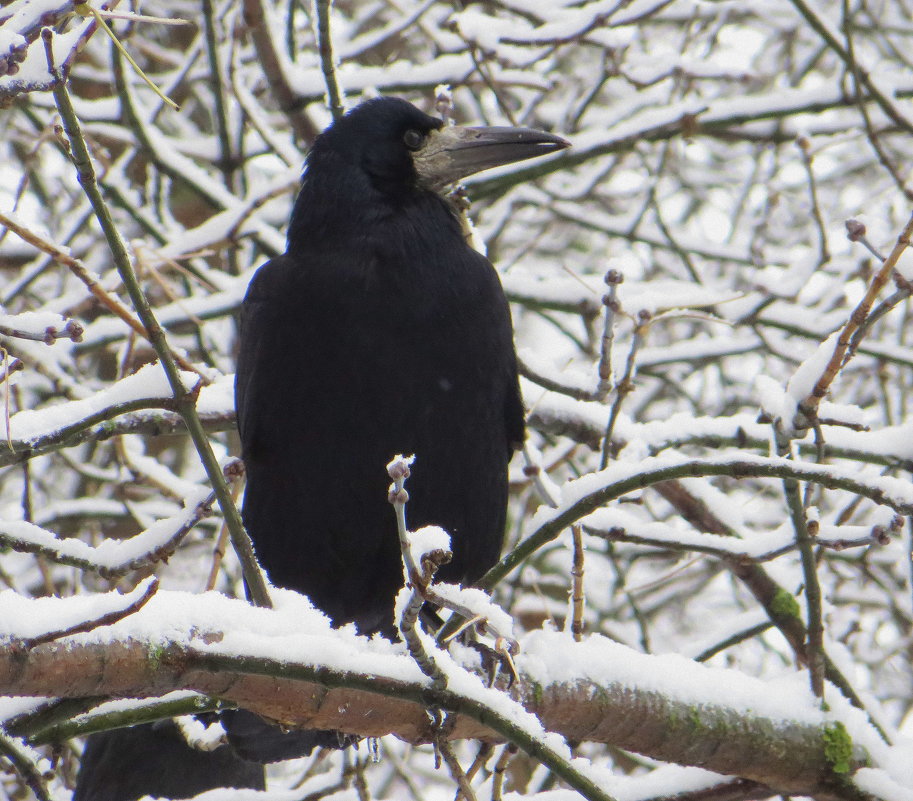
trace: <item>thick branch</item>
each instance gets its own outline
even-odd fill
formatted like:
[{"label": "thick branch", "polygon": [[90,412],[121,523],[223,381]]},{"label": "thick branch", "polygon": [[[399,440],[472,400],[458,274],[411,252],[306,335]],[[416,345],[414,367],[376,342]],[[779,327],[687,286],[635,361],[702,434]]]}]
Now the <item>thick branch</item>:
[{"label": "thick branch", "polygon": [[[198,632],[191,644],[160,639],[152,643],[127,636],[104,643],[88,642],[83,638],[40,645],[27,654],[11,648],[0,653],[0,693],[16,695],[146,697],[184,688],[222,697],[287,723],[348,731],[371,737],[391,733],[411,742],[427,741],[431,734],[425,708],[430,705],[458,715],[449,737],[500,741],[512,737],[503,720],[490,709],[483,694],[436,690],[415,671],[389,670],[381,661],[373,675],[362,675],[317,662],[276,662],[252,653],[223,654],[205,644],[220,641],[220,632]],[[819,724],[766,717],[733,705],[689,703],[672,693],[645,690],[622,678],[601,683],[585,678],[543,684],[521,667],[521,676],[511,693],[547,727],[570,739],[609,743],[656,758],[752,779],[784,792],[834,798],[849,797],[833,789],[835,778],[825,754],[823,717]],[[588,665],[600,648],[620,648],[598,637],[576,644],[564,637],[561,650],[580,650],[570,662]],[[857,749],[857,767],[866,757]],[[652,659],[632,652],[631,658]],[[752,680],[733,674],[740,682]],[[765,686],[757,682],[759,695]]]}]

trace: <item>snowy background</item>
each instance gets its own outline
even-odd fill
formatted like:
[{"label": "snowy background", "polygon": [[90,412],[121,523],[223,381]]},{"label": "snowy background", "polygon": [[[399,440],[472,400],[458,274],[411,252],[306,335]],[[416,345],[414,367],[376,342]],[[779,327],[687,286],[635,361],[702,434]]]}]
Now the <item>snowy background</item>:
[{"label": "snowy background", "polygon": [[[463,738],[453,748],[478,798],[577,799],[558,763],[619,799],[762,798],[783,793],[829,798],[913,799],[910,516],[913,512],[913,260],[897,239],[909,235],[913,123],[913,13],[907,0],[645,0],[445,2],[435,0],[338,1],[328,14],[338,81],[349,106],[377,93],[403,96],[430,112],[443,105],[459,124],[529,125],[562,134],[574,143],[568,152],[474,176],[467,184],[478,241],[496,265],[511,299],[529,423],[528,448],[515,458],[505,561],[488,582],[519,640],[517,699],[569,740],[570,747],[465,669],[466,653],[439,654],[452,692],[497,712],[527,733],[520,751]],[[246,608],[240,578],[204,465],[186,430],[69,155],[51,86],[63,70],[104,198],[171,348],[219,462],[237,453],[232,394],[236,309],[255,266],[284,250],[284,231],[308,142],[330,122],[314,6],[294,0],[150,0],[127,10],[188,24],[108,19],[127,51],[180,110],[155,95],[92,21],[61,0],[15,0],[0,9],[0,403],[0,694],[0,765],[0,794],[27,799],[26,775],[54,798],[68,799],[84,731],[206,706],[206,698],[185,688],[159,705],[122,696],[161,696],[183,684],[102,677],[85,667],[106,648],[137,642],[225,657],[224,670],[245,672],[242,656],[284,661],[304,675],[313,668],[377,677],[391,697],[425,681],[405,649],[333,631],[304,601],[284,594],[274,612]],[[436,769],[433,749],[387,736],[373,747],[286,764],[271,771],[270,798],[451,799],[458,787],[450,769]],[[783,766],[792,752],[815,766],[794,779]],[[599,702],[609,712],[583,732],[579,717]],[[853,738],[847,764],[828,744]],[[561,686],[565,717],[544,704]],[[32,649],[25,673],[14,670],[23,647]],[[824,704],[814,694],[825,673]]]}]

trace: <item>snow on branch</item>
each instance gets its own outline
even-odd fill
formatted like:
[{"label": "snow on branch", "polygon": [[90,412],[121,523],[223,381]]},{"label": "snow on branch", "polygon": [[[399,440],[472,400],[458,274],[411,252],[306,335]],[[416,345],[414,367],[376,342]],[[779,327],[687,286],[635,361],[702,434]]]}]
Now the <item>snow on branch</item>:
[{"label": "snow on branch", "polygon": [[480,580],[480,586],[490,588],[544,545],[553,540],[566,528],[610,501],[646,487],[679,478],[706,476],[727,476],[735,479],[758,478],[790,478],[813,482],[829,488],[847,490],[906,515],[913,514],[913,483],[884,475],[860,479],[858,471],[852,469],[799,461],[778,457],[764,457],[738,453],[716,458],[691,459],[679,455],[647,458],[636,464],[619,463],[569,482],[564,486],[558,508],[543,508],[532,518],[522,541]]},{"label": "snow on branch", "polygon": [[[8,101],[24,93],[50,90],[60,79],[60,75],[68,73],[75,60],[97,28],[93,19],[81,19],[63,35],[56,36],[49,48],[41,39],[43,30],[51,31],[51,26],[60,25],[75,14],[75,3],[70,0],[63,2],[59,0],[16,0],[0,10],[0,102]],[[49,68],[49,61],[55,66],[54,72]],[[111,2],[108,7],[116,6],[118,2]]]},{"label": "snow on branch", "polygon": [[[51,447],[64,447],[66,443],[91,427],[124,414],[141,409],[174,409],[174,398],[163,371],[157,364],[145,366],[135,373],[84,399],[60,403],[43,409],[22,411],[12,415],[8,423],[0,419],[0,436],[8,446],[0,450],[0,463],[10,463],[34,456],[37,450],[45,451]],[[183,372],[181,376],[187,392],[198,386],[198,374]]]},{"label": "snow on branch", "polygon": [[[392,733],[411,742],[427,741],[432,734],[424,708],[428,703],[457,716],[446,737],[497,741],[511,735],[511,702],[501,690],[487,689],[469,671],[452,667],[447,689],[434,689],[409,656],[384,641],[359,638],[350,630],[336,631],[300,597],[284,592],[276,610],[264,610],[212,593],[200,595],[160,591],[137,610],[117,623],[34,647],[25,663],[10,648],[0,653],[0,691],[4,694],[77,698],[82,696],[149,697],[180,689],[220,696],[290,725],[337,729],[368,736]],[[850,760],[853,768],[878,755],[878,740],[857,713],[838,702],[839,719],[822,713],[796,677],[771,684],[731,670],[705,668],[679,656],[645,656],[596,635],[576,644],[568,634],[538,632],[523,639],[517,663],[521,678],[508,693],[547,729],[571,740],[605,742],[657,758],[757,780],[781,792],[813,795],[835,777],[823,733],[839,720],[856,743]],[[26,636],[14,621],[22,619],[23,604],[33,604],[29,633],[67,608],[67,619],[92,617],[100,604],[110,605],[116,595],[31,601],[9,592],[0,594],[1,637],[13,640]],[[543,744],[554,736],[543,731],[539,736]]]},{"label": "snow on branch", "polygon": [[141,533],[124,540],[107,540],[96,546],[91,546],[76,537],[61,539],[54,534],[28,521],[0,520],[0,545],[18,552],[35,554],[56,562],[108,577],[120,576],[134,570],[150,566],[171,556],[189,531],[199,522],[211,514],[216,495],[201,488],[199,496],[185,500],[185,509],[179,514],[158,520]]}]

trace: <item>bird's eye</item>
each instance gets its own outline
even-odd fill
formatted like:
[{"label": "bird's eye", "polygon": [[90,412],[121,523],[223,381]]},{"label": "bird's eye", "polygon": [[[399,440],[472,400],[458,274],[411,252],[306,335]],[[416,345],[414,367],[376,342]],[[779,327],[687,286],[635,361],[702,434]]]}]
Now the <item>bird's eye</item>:
[{"label": "bird's eye", "polygon": [[408,129],[403,136],[403,140],[408,149],[415,151],[423,145],[425,137],[422,133],[414,129]]}]

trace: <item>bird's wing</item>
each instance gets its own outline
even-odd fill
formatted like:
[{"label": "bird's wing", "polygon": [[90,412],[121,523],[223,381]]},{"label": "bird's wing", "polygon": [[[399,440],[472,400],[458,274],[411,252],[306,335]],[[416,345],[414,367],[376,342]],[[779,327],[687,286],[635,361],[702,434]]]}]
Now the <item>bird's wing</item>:
[{"label": "bird's wing", "polygon": [[511,384],[506,394],[505,401],[505,427],[509,452],[521,449],[526,436],[525,421],[525,410],[520,388],[515,353],[512,359],[513,368],[510,380]]},{"label": "bird's wing", "polygon": [[235,398],[238,426],[242,444],[242,456],[247,459],[252,445],[257,439],[257,424],[280,399],[271,396],[275,377],[281,375],[289,367],[282,363],[282,355],[286,350],[280,340],[289,334],[275,318],[277,311],[281,312],[274,300],[289,291],[289,284],[293,282],[295,264],[286,256],[279,256],[261,266],[250,283],[241,310],[241,333],[235,380]]}]

